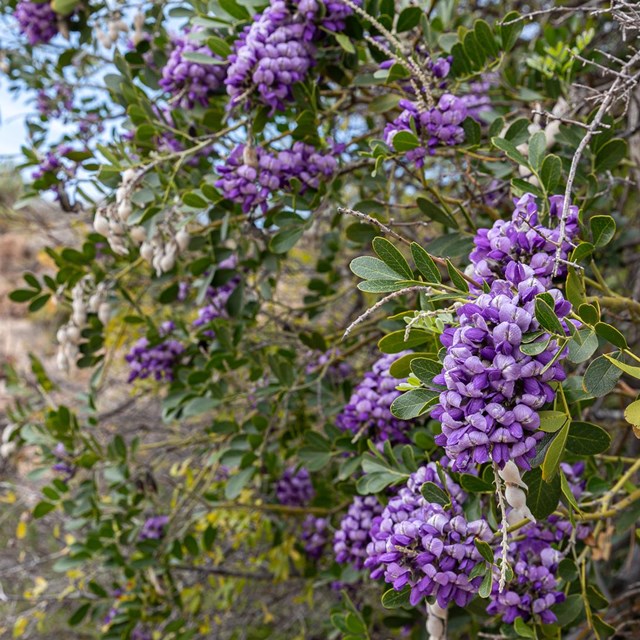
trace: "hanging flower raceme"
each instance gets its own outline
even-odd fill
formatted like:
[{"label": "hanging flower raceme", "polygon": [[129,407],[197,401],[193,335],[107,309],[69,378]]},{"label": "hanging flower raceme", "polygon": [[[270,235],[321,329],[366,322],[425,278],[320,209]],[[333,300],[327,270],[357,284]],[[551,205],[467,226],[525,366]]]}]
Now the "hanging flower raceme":
[{"label": "hanging flower raceme", "polygon": [[215,184],[222,192],[225,198],[241,204],[243,212],[248,213],[257,209],[266,212],[268,208],[268,202],[274,192],[281,190],[287,191],[291,189],[291,181],[295,178],[302,183],[298,193],[302,193],[309,188],[317,189],[323,181],[330,179],[337,169],[337,162],[333,156],[301,142],[295,142],[291,149],[273,153],[260,146],[254,147],[239,145],[230,153],[224,164],[217,167],[217,172],[222,176]]},{"label": "hanging flower raceme", "polygon": [[362,569],[367,556],[367,547],[370,542],[370,535],[374,518],[382,513],[383,508],[375,496],[356,496],[348,509],[347,513],[342,519],[333,539],[333,548],[336,561],[341,564],[350,564],[356,569]]},{"label": "hanging flower raceme", "polygon": [[485,519],[468,521],[461,511],[460,503],[464,498],[464,493],[451,479],[447,480],[447,490],[451,498],[451,506],[445,509],[441,504],[427,502],[420,492],[424,482],[432,482],[443,489],[435,463],[429,463],[412,475],[406,485],[391,499],[381,515],[373,523],[365,567],[370,568],[373,580],[382,577],[398,591],[410,585],[410,601],[413,607],[427,597],[433,596],[440,607],[446,608],[452,601],[464,608],[477,593],[482,577],[469,578],[470,572],[482,559],[475,545],[475,539],[488,541],[493,535]]},{"label": "hanging flower raceme", "polygon": [[[167,63],[162,70],[162,77],[159,83],[162,88],[173,95],[172,105],[185,109],[192,109],[198,104],[206,106],[211,95],[223,86],[227,68],[223,60],[212,52],[207,45],[201,43],[185,34],[172,40],[173,48]],[[212,59],[212,64],[196,62],[188,59],[188,54],[196,54],[200,56],[205,56]]]},{"label": "hanging flower raceme", "polygon": [[306,468],[301,468],[297,471],[292,467],[286,469],[276,486],[276,496],[280,504],[288,506],[302,507],[308,505],[314,497],[315,493],[309,472]]},{"label": "hanging flower raceme", "polygon": [[52,8],[50,2],[34,2],[30,0],[20,0],[18,3],[14,12],[14,16],[18,22],[20,30],[27,38],[30,45],[47,44],[58,32],[58,15]]},{"label": "hanging flower raceme", "polygon": [[313,559],[317,559],[321,557],[325,547],[329,540],[329,520],[326,518],[319,517],[309,514],[302,523],[302,530],[301,537],[306,554]]},{"label": "hanging flower raceme", "polygon": [[166,526],[169,521],[169,516],[154,516],[147,519],[140,530],[139,536],[139,540],[147,540],[152,539],[157,540],[163,537]]},{"label": "hanging flower raceme", "polygon": [[[234,275],[231,279],[219,286],[210,286],[207,290],[206,305],[198,310],[198,316],[193,323],[194,327],[203,327],[209,324],[215,319],[228,316],[226,306],[230,297],[236,289],[239,284],[241,279],[239,275]],[[237,257],[233,255],[218,264],[217,269],[222,270],[229,270],[234,269],[237,265]],[[204,333],[207,337],[214,338],[216,334],[208,328]]]},{"label": "hanging flower raceme", "polygon": [[518,532],[519,540],[512,542],[509,547],[509,560],[514,572],[514,578],[503,591],[499,592],[497,580],[494,584],[491,600],[486,612],[492,615],[501,615],[503,622],[510,624],[519,616],[526,622],[531,619],[544,624],[550,624],[557,621],[556,615],[551,611],[551,607],[564,601],[566,596],[559,588],[557,576],[558,564],[564,555],[537,536],[541,528],[537,525],[529,525]]},{"label": "hanging flower raceme", "polygon": [[[343,2],[339,0],[292,0],[297,5],[298,11],[310,22],[315,22],[321,25],[326,31],[339,32],[343,31],[346,25],[346,18],[353,14],[353,9]],[[354,0],[356,5],[361,6],[362,0]]]},{"label": "hanging flower raceme", "polygon": [[333,383],[340,383],[348,379],[351,375],[353,371],[349,363],[342,359],[340,349],[334,348],[320,354],[315,360],[306,366],[305,371],[308,375],[314,375],[324,371],[329,380]]},{"label": "hanging flower raceme", "polygon": [[392,148],[395,135],[401,131],[413,132],[414,128],[423,145],[407,152],[406,159],[413,162],[419,167],[423,166],[425,156],[434,154],[436,146],[453,146],[463,142],[465,135],[462,123],[468,114],[464,100],[448,93],[441,96],[438,102],[434,107],[427,109],[421,109],[417,103],[407,100],[400,100],[399,105],[404,111],[384,128],[384,140]]},{"label": "hanging flower raceme", "polygon": [[336,425],[344,431],[350,431],[357,437],[371,438],[375,444],[380,444],[389,439],[392,444],[408,442],[407,431],[412,423],[395,418],[392,414],[390,409],[392,402],[402,393],[395,388],[404,381],[391,377],[390,368],[395,360],[409,352],[403,352],[399,354],[383,356],[375,363],[372,368],[357,385],[348,403],[336,419]]},{"label": "hanging flower raceme", "polygon": [[125,357],[130,367],[128,382],[132,382],[137,379],[145,379],[152,376],[158,381],[172,381],[174,377],[174,370],[184,350],[184,345],[174,339],[165,340],[153,345],[147,337],[142,337],[136,342],[131,350]]},{"label": "hanging flower raceme", "polygon": [[285,108],[286,103],[293,99],[292,89],[294,84],[304,81],[309,70],[314,65],[315,48],[311,41],[316,34],[316,27],[299,14],[292,13],[284,0],[273,0],[268,8],[256,17],[253,23],[244,30],[235,43],[233,53],[229,57],[230,64],[225,82],[232,106],[245,102],[249,107],[255,100],[272,108],[271,113]]},{"label": "hanging flower raceme", "polygon": [[[556,397],[550,383],[563,380],[565,373],[557,357],[558,343],[544,333],[534,338],[530,336],[541,329],[535,317],[535,296],[547,289],[530,268],[512,261],[505,270],[505,279],[493,281],[490,292],[481,294],[457,309],[459,326],[447,328],[440,338],[447,350],[442,373],[434,378],[434,383],[446,386],[431,416],[442,423],[442,433],[436,437],[436,442],[445,447],[446,454],[453,462],[453,470],[464,470],[473,464],[494,461],[501,466],[511,459],[522,469],[530,469],[529,460],[534,456],[536,443],[544,434],[538,430],[540,420],[537,411]],[[558,289],[547,291],[554,302],[554,313],[562,320],[572,308]],[[528,342],[541,344],[540,353],[530,356],[520,350],[524,337]]]},{"label": "hanging flower raceme", "polygon": [[[479,229],[474,240],[475,247],[469,256],[472,263],[467,272],[473,279],[491,284],[495,279],[503,278],[506,267],[512,262],[520,262],[530,266],[536,276],[545,286],[549,286],[551,282],[557,248],[560,241],[559,221],[564,203],[564,195],[554,195],[549,198],[548,227],[540,223],[541,212],[533,194],[527,193],[515,201],[515,208],[511,221],[497,220],[491,229]],[[572,249],[572,242],[579,232],[578,215],[578,207],[574,205],[569,206],[560,259],[566,260]],[[558,276],[566,275],[566,266],[562,263],[558,270]]]}]

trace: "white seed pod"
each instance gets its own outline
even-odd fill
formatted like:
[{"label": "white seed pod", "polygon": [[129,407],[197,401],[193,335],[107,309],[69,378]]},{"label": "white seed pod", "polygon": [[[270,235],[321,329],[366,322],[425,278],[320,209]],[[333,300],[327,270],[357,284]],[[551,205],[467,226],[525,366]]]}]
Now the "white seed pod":
[{"label": "white seed pod", "polygon": [[117,213],[119,218],[122,222],[126,222],[133,210],[130,200],[126,199],[121,202],[118,206]]},{"label": "white seed pod", "polygon": [[96,313],[101,302],[103,297],[101,293],[97,291],[92,294],[89,298],[87,302],[88,311],[92,313]]},{"label": "white seed pod", "polygon": [[56,334],[57,343],[62,344],[67,341],[68,337],[67,333],[68,329],[67,325],[62,325],[58,330]]},{"label": "white seed pod", "polygon": [[86,323],[87,317],[86,313],[83,308],[82,310],[78,309],[73,311],[72,317],[73,323],[77,326],[82,326]]},{"label": "white seed pod", "polygon": [[124,171],[122,175],[122,185],[128,185],[134,181],[137,175],[136,169],[129,168]]},{"label": "white seed pod", "polygon": [[516,464],[510,459],[505,465],[503,469],[498,472],[500,477],[508,484],[522,487],[526,489],[527,485],[522,481],[521,477],[520,472]]},{"label": "white seed pod", "polygon": [[93,226],[95,231],[103,236],[107,236],[109,233],[109,222],[107,218],[98,210],[94,218]]},{"label": "white seed pod", "polygon": [[189,245],[190,235],[187,231],[183,228],[176,234],[175,239],[180,251],[181,252],[185,251]]},{"label": "white seed pod", "polygon": [[77,344],[80,340],[81,334],[80,328],[74,325],[69,325],[66,329],[66,338],[65,342],[69,342],[73,344]]},{"label": "white seed pod", "polygon": [[118,220],[111,219],[109,222],[110,233],[120,236],[124,234],[125,229],[121,222],[117,221]]},{"label": "white seed pod", "polygon": [[159,263],[161,270],[165,273],[169,271],[174,267],[175,263],[175,253],[167,253],[162,258]]},{"label": "white seed pod", "polygon": [[154,260],[154,250],[151,244],[147,241],[143,241],[140,247],[140,254],[142,258],[146,261],[150,263]]},{"label": "white seed pod", "polygon": [[97,314],[100,321],[105,327],[108,324],[110,316],[111,307],[108,302],[102,302],[99,306]]},{"label": "white seed pod", "polygon": [[130,228],[130,235],[132,240],[138,244],[143,243],[146,239],[146,235],[147,237],[146,231],[144,227],[140,225]]},{"label": "white seed pod", "polygon": [[524,491],[518,487],[513,485],[508,484],[506,487],[505,496],[507,501],[510,506],[514,508],[519,510],[526,506],[526,495]]},{"label": "white seed pod", "polygon": [[56,363],[59,370],[64,372],[68,371],[69,367],[69,362],[65,354],[64,349],[60,348],[57,353],[56,358]]},{"label": "white seed pod", "polygon": [[123,182],[116,191],[116,202],[119,203],[124,201],[128,199],[129,195],[129,189],[125,186],[124,177]]}]

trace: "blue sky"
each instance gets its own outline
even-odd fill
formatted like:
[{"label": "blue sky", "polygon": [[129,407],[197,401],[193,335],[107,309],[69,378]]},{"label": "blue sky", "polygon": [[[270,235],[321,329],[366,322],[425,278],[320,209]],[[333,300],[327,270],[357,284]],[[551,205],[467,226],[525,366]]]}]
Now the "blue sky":
[{"label": "blue sky", "polygon": [[30,110],[30,108],[24,96],[17,97],[13,94],[10,94],[7,89],[7,79],[0,77],[0,156],[2,160],[8,155],[17,155],[16,161],[19,161],[19,156],[20,146],[25,142],[27,134],[24,122],[25,117]]}]

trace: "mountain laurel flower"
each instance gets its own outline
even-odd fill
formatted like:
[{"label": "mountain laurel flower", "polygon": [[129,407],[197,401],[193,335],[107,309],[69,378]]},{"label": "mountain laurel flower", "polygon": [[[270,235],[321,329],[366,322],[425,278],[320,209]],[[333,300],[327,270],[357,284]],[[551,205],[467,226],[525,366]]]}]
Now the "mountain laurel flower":
[{"label": "mountain laurel flower", "polygon": [[409,442],[407,432],[413,423],[395,418],[392,414],[390,409],[392,402],[402,393],[395,388],[404,381],[391,377],[390,368],[395,360],[409,352],[383,356],[375,362],[372,368],[356,386],[348,403],[336,418],[336,424],[341,430],[352,432],[355,437],[370,438],[375,444],[380,445],[387,439],[393,444]]},{"label": "mountain laurel flower", "polygon": [[27,37],[30,45],[47,44],[59,31],[58,22],[59,16],[52,8],[50,2],[34,2],[30,0],[19,0],[13,15],[18,22],[20,31]]},{"label": "mountain laurel flower", "polygon": [[484,519],[468,521],[459,505],[464,499],[464,492],[448,477],[446,489],[451,497],[451,506],[446,509],[440,504],[427,502],[420,491],[424,482],[432,482],[444,490],[435,463],[429,463],[410,476],[406,486],[399,490],[397,496],[391,498],[380,516],[373,521],[365,566],[371,569],[371,578],[376,579],[382,577],[398,591],[409,585],[411,606],[415,606],[426,598],[433,597],[438,606],[445,610],[451,601],[462,607],[467,606],[477,592],[483,577],[469,578],[470,571],[483,559],[475,545],[475,540],[489,541],[492,537],[491,529]]},{"label": "mountain laurel flower", "polygon": [[301,538],[307,556],[313,559],[319,559],[321,556],[329,540],[329,520],[326,518],[318,517],[310,513],[302,523],[302,529]]},{"label": "mountain laurel flower", "polygon": [[172,381],[174,377],[174,370],[184,350],[184,345],[174,339],[169,339],[153,345],[147,337],[141,337],[134,345],[129,353],[124,357],[130,368],[128,382],[132,382],[137,379],[144,379],[153,376],[157,382],[165,381]]},{"label": "mountain laurel flower", "polygon": [[139,540],[159,540],[164,536],[166,527],[169,522],[169,516],[153,516],[145,521],[139,533]]},{"label": "mountain laurel flower", "polygon": [[[480,293],[457,309],[459,326],[446,328],[440,339],[446,350],[442,372],[434,378],[434,383],[445,387],[431,416],[442,423],[442,433],[436,436],[436,443],[443,446],[456,471],[468,469],[470,465],[495,461],[501,468],[512,459],[520,469],[529,469],[536,445],[542,436],[538,411],[556,397],[551,383],[563,381],[566,376],[558,355],[559,345],[544,332],[532,341],[547,345],[537,355],[527,356],[520,350],[525,335],[540,331],[540,326],[535,316],[535,297],[548,289],[536,276],[532,268],[513,261],[506,267],[504,280],[494,280],[488,293]],[[557,318],[564,319],[572,308],[558,289],[549,290]]]},{"label": "mountain laurel flower", "polygon": [[308,505],[315,495],[315,492],[308,469],[302,468],[296,471],[294,467],[290,467],[285,470],[282,476],[278,481],[276,487],[276,496],[279,503],[286,506],[302,507]]},{"label": "mountain laurel flower", "polygon": [[367,556],[366,548],[370,542],[370,536],[373,519],[382,513],[383,508],[375,496],[356,496],[348,509],[347,513],[342,519],[333,539],[333,546],[336,562],[343,564],[350,564],[356,569],[362,569]]}]

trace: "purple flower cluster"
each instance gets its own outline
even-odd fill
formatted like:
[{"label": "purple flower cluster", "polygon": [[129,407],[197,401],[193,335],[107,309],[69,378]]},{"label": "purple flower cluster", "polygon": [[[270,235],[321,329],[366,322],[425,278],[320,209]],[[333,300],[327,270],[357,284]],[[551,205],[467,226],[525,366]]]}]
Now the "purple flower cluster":
[{"label": "purple flower cluster", "polygon": [[[227,316],[226,306],[228,301],[240,282],[240,275],[234,275],[228,282],[216,287],[210,286],[207,291],[207,304],[198,310],[198,317],[193,323],[193,327],[201,327],[207,325],[212,321],[218,318]],[[237,259],[235,255],[219,263],[217,269],[234,269],[237,264]],[[216,336],[212,330],[205,330],[204,335],[213,339]]]},{"label": "purple flower cluster", "polygon": [[481,122],[483,114],[490,110],[491,106],[491,100],[488,93],[492,83],[492,78],[485,78],[469,84],[469,93],[462,95],[461,99],[467,109],[467,114],[475,120]]},{"label": "purple flower cluster", "polygon": [[73,108],[73,96],[71,88],[67,84],[55,83],[53,87],[53,93],[51,94],[44,89],[40,89],[37,93],[36,100],[36,108],[41,117],[57,118],[69,113]]},{"label": "purple flower cluster", "polygon": [[302,524],[302,532],[301,536],[306,554],[311,558],[316,559],[320,558],[329,539],[329,520],[326,518],[317,517],[311,514],[305,518]]},{"label": "purple flower cluster", "polygon": [[292,467],[286,469],[276,486],[276,496],[280,504],[288,506],[300,507],[308,505],[314,497],[315,493],[309,472],[306,468],[301,468],[297,471]]},{"label": "purple flower cluster", "polygon": [[131,350],[124,358],[130,364],[129,383],[137,379],[145,379],[153,375],[156,381],[169,381],[173,380],[175,366],[184,350],[184,346],[175,339],[166,340],[158,344],[152,345],[147,337],[142,337],[135,344]]},{"label": "purple flower cluster", "polygon": [[74,476],[77,470],[76,466],[72,464],[70,456],[63,443],[58,443],[53,450],[53,454],[58,461],[52,466],[52,470],[62,474],[63,481],[67,482]]},{"label": "purple flower cluster", "polygon": [[336,425],[344,431],[350,431],[360,437],[371,438],[376,444],[380,444],[389,439],[392,444],[408,442],[407,431],[411,423],[395,418],[392,414],[390,409],[392,402],[402,393],[395,388],[404,381],[391,377],[390,368],[394,361],[406,352],[398,354],[384,356],[374,363],[372,370],[366,373],[364,377],[355,388],[348,403],[336,419]]},{"label": "purple flower cluster", "polygon": [[339,383],[344,381],[350,377],[352,373],[352,368],[349,363],[341,359],[340,350],[335,348],[329,350],[320,354],[315,361],[307,365],[305,370],[308,375],[313,375],[323,370],[327,363],[326,375],[332,383]]},{"label": "purple flower cluster", "polygon": [[[515,202],[515,209],[511,220],[497,220],[490,229],[479,229],[474,240],[475,247],[469,256],[472,264],[468,273],[476,280],[483,280],[490,284],[493,280],[502,278],[507,265],[512,262],[522,262],[530,266],[537,278],[547,286],[550,286],[557,246],[560,240],[559,224],[554,228],[540,224],[540,211],[534,195],[527,193]],[[566,260],[572,248],[571,242],[579,233],[578,214],[578,206],[570,205],[566,228],[566,238],[562,247],[561,259]],[[564,195],[554,195],[549,198],[549,221],[558,223],[564,203]],[[562,264],[559,270],[560,275],[566,274],[566,268]]]},{"label": "purple flower cluster", "polygon": [[58,33],[58,16],[52,8],[50,2],[34,2],[30,0],[20,0],[18,3],[14,12],[14,16],[19,24],[20,31],[25,35],[31,45],[46,44]]},{"label": "purple flower cluster", "polygon": [[305,20],[303,16],[291,13],[284,0],[272,0],[269,7],[255,18],[253,23],[244,30],[234,45],[234,52],[229,57],[230,64],[225,82],[232,106],[246,100],[248,105],[257,94],[260,102],[271,107],[271,112],[284,109],[286,103],[293,99],[292,88],[295,83],[304,81],[309,70],[314,64],[315,48],[311,41],[315,34],[315,26]]},{"label": "purple flower cluster", "polygon": [[328,179],[334,174],[337,166],[335,158],[301,142],[296,142],[291,149],[272,153],[261,147],[248,147],[239,144],[227,158],[224,164],[216,168],[221,177],[215,184],[221,189],[225,198],[242,204],[242,210],[246,213],[256,209],[266,212],[271,194],[278,190],[291,190],[291,180],[295,178],[302,183],[301,194],[309,187],[316,189],[323,178]]},{"label": "purple flower cluster", "polygon": [[[223,86],[227,68],[222,59],[212,53],[208,46],[191,38],[187,35],[172,39],[173,49],[166,64],[162,70],[162,77],[159,82],[160,86],[175,97],[174,105],[186,109],[193,109],[197,103],[206,107],[210,96]],[[194,54],[211,58],[216,64],[205,64],[188,60],[184,54]]]},{"label": "purple flower cluster", "polygon": [[131,640],[152,640],[153,637],[151,631],[147,628],[140,624],[137,624],[133,631],[131,635]]},{"label": "purple flower cluster", "polygon": [[441,607],[446,608],[451,601],[462,607],[466,606],[477,593],[482,577],[469,579],[469,575],[474,566],[482,559],[474,543],[475,538],[486,541],[492,537],[491,529],[484,519],[468,521],[462,513],[459,502],[464,496],[463,492],[452,480],[448,480],[447,487],[452,499],[451,508],[445,509],[439,504],[427,502],[419,490],[425,482],[433,482],[442,488],[435,464],[430,463],[411,476],[406,486],[400,489],[397,495],[390,499],[381,516],[375,519],[371,531],[371,541],[367,547],[366,567],[371,569],[371,578],[376,579],[382,577],[398,591],[409,585],[411,589],[409,602],[414,606],[427,597],[433,596]]},{"label": "purple flower cluster", "polygon": [[423,166],[425,157],[433,154],[436,147],[441,146],[451,146],[462,143],[465,135],[462,123],[468,115],[467,107],[462,99],[445,92],[434,107],[422,111],[416,102],[401,99],[399,106],[403,108],[402,113],[393,121],[387,124],[384,131],[384,141],[393,148],[393,140],[396,134],[401,131],[416,132],[424,144],[407,152],[406,156],[408,160],[414,162],[419,167]]},{"label": "purple flower cluster", "polygon": [[336,562],[343,564],[350,564],[356,569],[361,570],[367,557],[367,547],[370,542],[370,535],[374,518],[382,514],[383,508],[375,496],[368,496],[364,497],[356,496],[350,506],[346,514],[342,519],[333,539],[333,546]]},{"label": "purple flower cluster", "polygon": [[62,144],[47,151],[32,175],[33,180],[38,180],[48,176],[59,178],[62,171],[66,177],[70,178],[74,176],[76,171],[76,165],[63,162],[63,156],[68,153],[74,150],[70,145]]},{"label": "purple flower cluster", "polygon": [[[547,367],[557,354],[558,344],[544,333],[533,340],[546,345],[541,353],[533,356],[525,355],[520,349],[524,336],[540,329],[534,310],[536,295],[545,291],[546,287],[535,275],[531,268],[513,261],[505,268],[505,280],[494,280],[488,293],[483,293],[457,309],[459,327],[448,327],[440,338],[447,350],[442,371],[433,381],[446,387],[431,415],[442,423],[442,433],[436,437],[436,443],[445,447],[446,455],[454,461],[453,470],[465,470],[472,464],[494,461],[501,466],[511,459],[522,469],[530,469],[529,460],[535,454],[535,445],[544,433],[538,430],[540,420],[537,411],[555,398],[555,392],[549,383],[565,379],[565,372],[558,361]],[[553,300],[556,317],[563,319],[572,308],[558,289],[548,291]]]},{"label": "purple flower cluster", "polygon": [[[316,21],[320,18],[319,23],[324,29],[334,32],[340,32],[344,30],[346,24],[344,20],[353,13],[352,8],[339,0],[294,0],[298,7],[298,11],[310,22]],[[361,6],[361,0],[355,0],[355,4]]]},{"label": "purple flower cluster", "polygon": [[139,540],[146,540],[150,539],[157,540],[162,538],[165,532],[165,528],[169,521],[169,516],[154,516],[147,519],[140,530],[139,536]]},{"label": "purple flower cluster", "polygon": [[502,616],[502,621],[509,624],[513,623],[516,617],[521,617],[525,622],[533,618],[538,622],[548,625],[557,621],[556,615],[549,609],[565,600],[565,595],[558,587],[556,575],[559,562],[562,558],[562,554],[551,546],[539,540],[536,535],[537,526],[530,530],[528,526],[518,533],[524,535],[523,539],[511,543],[509,549],[509,558],[515,577],[500,594],[498,584],[494,583],[491,601],[487,608],[487,614]]}]

